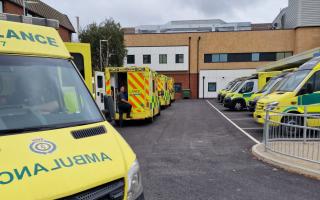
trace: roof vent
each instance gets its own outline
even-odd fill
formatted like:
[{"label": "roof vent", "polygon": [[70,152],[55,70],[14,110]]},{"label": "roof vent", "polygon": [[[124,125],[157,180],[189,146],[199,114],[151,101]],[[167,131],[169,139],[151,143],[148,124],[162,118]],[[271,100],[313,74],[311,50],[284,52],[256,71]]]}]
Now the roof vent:
[{"label": "roof vent", "polygon": [[57,29],[59,28],[59,21],[54,19],[50,19],[44,18],[34,17],[18,15],[5,13],[0,13],[0,20],[10,21],[15,22],[25,23],[30,24],[44,26],[51,27]]},{"label": "roof vent", "polygon": [[107,132],[104,126],[98,126],[100,127],[96,127],[87,129],[78,130],[74,131],[71,132],[72,136],[76,139],[81,139],[83,138],[95,136],[107,133]]}]

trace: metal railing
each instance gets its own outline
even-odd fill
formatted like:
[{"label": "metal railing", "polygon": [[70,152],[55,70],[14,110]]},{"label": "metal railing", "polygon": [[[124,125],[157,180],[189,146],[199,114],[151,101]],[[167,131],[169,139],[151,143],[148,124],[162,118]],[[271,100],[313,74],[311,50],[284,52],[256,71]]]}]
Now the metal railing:
[{"label": "metal railing", "polygon": [[320,114],[316,114],[308,113],[308,107],[306,106],[302,108],[304,114],[290,113],[282,113],[269,110],[266,110],[266,114],[264,128],[263,142],[265,147],[265,151],[269,150],[278,153],[288,156],[305,160],[317,163],[320,163]]}]

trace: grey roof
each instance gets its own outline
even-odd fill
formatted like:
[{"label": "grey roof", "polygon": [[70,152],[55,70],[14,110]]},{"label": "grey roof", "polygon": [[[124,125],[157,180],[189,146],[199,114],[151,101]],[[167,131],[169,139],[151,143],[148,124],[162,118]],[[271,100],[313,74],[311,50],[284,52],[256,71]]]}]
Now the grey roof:
[{"label": "grey roof", "polygon": [[[75,30],[67,15],[64,14],[51,7],[43,2],[39,0],[31,0],[39,3],[35,3],[27,4],[26,7],[27,9],[32,12],[41,17],[47,18],[50,19],[55,19],[59,21],[60,25],[72,32],[75,33]],[[22,7],[23,5],[23,0],[7,0]]]}]

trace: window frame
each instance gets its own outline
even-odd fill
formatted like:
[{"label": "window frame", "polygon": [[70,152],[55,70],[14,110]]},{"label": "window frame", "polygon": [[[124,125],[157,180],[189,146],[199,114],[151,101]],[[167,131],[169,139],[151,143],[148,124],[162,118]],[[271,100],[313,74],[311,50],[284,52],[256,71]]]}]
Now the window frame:
[{"label": "window frame", "polygon": [[[178,64],[183,64],[184,62],[184,54],[175,54],[175,63]],[[182,61],[180,61],[181,57],[179,56],[182,56]]]},{"label": "window frame", "polygon": [[[217,82],[208,82],[207,84],[208,92],[217,92]],[[210,90],[210,85],[209,87],[210,84],[214,84],[215,88],[214,90]]]},{"label": "window frame", "polygon": [[[127,64],[135,64],[135,55],[131,54],[132,55],[127,55]],[[133,62],[129,62],[130,58],[129,60],[129,57],[133,58]]]},{"label": "window frame", "polygon": [[[143,57],[143,64],[151,64],[151,54],[144,54]],[[146,62],[145,58],[148,58]]]},{"label": "window frame", "polygon": [[[168,54],[159,54],[159,64],[168,64],[167,55]],[[164,60],[165,57],[165,62]]]}]

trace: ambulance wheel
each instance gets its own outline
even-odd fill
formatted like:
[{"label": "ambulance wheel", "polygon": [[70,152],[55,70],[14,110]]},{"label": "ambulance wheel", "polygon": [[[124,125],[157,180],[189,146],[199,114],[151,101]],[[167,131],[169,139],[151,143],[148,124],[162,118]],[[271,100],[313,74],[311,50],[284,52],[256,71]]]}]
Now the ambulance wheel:
[{"label": "ambulance wheel", "polygon": [[161,107],[159,105],[159,111],[157,115],[158,116],[162,115],[161,114]]},{"label": "ambulance wheel", "polygon": [[146,119],[147,123],[151,123],[149,124],[153,123],[154,119],[154,116],[151,117]]},{"label": "ambulance wheel", "polygon": [[120,121],[118,120],[114,120],[114,121],[116,125],[116,126],[120,126]]},{"label": "ambulance wheel", "polygon": [[234,101],[232,108],[233,110],[238,111],[242,111],[245,107],[245,103],[244,102],[240,100],[235,100],[237,101]]},{"label": "ambulance wheel", "polygon": [[287,116],[282,118],[281,122],[287,125],[282,125],[282,134],[284,134],[289,137],[298,138],[304,137],[303,136],[303,128],[294,127],[291,125],[295,125],[302,126],[304,125],[304,121],[303,117],[293,116]]}]

